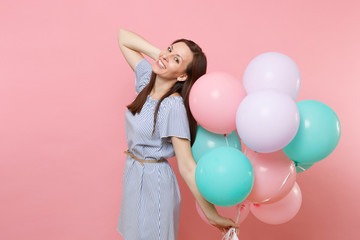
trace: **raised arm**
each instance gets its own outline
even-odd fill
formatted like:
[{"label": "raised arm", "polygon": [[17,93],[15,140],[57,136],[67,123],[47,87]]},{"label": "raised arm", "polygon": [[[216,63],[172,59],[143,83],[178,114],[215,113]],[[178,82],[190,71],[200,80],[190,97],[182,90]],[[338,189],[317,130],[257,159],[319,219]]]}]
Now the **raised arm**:
[{"label": "raised arm", "polygon": [[161,50],[154,46],[143,38],[136,34],[130,31],[124,29],[120,29],[118,35],[118,40],[119,46],[126,60],[130,66],[134,69],[138,62],[144,58],[142,54],[144,54],[155,60],[159,55]]},{"label": "raised arm", "polygon": [[210,224],[218,228],[223,233],[227,231],[232,227],[238,227],[231,219],[225,218],[221,216],[217,213],[216,209],[213,204],[209,203],[201,194],[196,186],[195,177],[196,162],[193,158],[191,150],[190,142],[189,140],[176,137],[171,137],[172,142],[177,159],[179,168],[179,171],[199,205],[203,211]]}]

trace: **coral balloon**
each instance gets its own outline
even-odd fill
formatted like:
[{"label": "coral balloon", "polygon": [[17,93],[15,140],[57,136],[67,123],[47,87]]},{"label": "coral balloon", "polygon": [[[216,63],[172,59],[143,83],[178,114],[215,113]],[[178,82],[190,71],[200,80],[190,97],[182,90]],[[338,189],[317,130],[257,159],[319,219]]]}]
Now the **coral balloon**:
[{"label": "coral balloon", "polygon": [[236,116],[236,124],[238,133],[240,137],[246,145],[255,151],[263,153],[273,152],[281,149],[287,145],[294,137],[299,127],[299,112],[296,103],[286,94],[272,90],[263,90],[248,94],[240,104]]},{"label": "coral balloon", "polygon": [[276,90],[284,93],[292,97],[293,100],[295,100],[297,96],[300,89],[301,81],[300,71],[298,67],[294,61],[289,57],[283,54],[276,52],[268,52],[260,55],[254,58],[249,64],[246,69],[244,73],[243,79],[243,83],[246,90],[247,94],[260,90],[269,89]]},{"label": "coral balloon", "polygon": [[302,195],[299,187],[296,182],[293,188],[288,195],[279,201],[274,203],[261,205],[257,204],[253,204],[250,206],[250,210],[254,216],[264,223],[273,224],[281,224],[289,221],[296,216],[301,206],[302,200]]},{"label": "coral balloon", "polygon": [[272,203],[278,201],[284,197],[290,192],[294,185],[296,180],[296,170],[294,162],[292,161],[280,150],[280,151],[275,152],[267,154],[257,153],[250,151],[246,153],[252,164],[254,172],[254,184],[252,189],[247,199],[249,201],[253,203],[263,204],[267,204]]},{"label": "coral balloon", "polygon": [[236,127],[235,118],[237,109],[240,103],[246,94],[245,90],[242,85],[241,81],[229,74],[221,72],[212,72],[204,75],[197,80],[193,86],[190,93],[189,100],[190,108],[193,115],[197,122],[203,127],[209,131],[220,134],[225,134],[234,131]]}]

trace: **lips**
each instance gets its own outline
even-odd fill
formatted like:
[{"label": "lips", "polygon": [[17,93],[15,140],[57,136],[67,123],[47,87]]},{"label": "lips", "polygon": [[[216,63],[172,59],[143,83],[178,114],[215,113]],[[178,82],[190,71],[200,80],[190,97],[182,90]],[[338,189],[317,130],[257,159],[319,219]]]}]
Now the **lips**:
[{"label": "lips", "polygon": [[163,62],[159,59],[157,62],[158,66],[163,69],[165,69],[166,68]]}]

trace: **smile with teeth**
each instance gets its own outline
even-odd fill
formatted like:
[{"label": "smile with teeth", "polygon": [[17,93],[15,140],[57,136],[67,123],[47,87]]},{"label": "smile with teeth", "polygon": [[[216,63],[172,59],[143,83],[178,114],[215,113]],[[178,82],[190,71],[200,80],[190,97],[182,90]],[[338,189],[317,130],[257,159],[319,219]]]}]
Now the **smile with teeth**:
[{"label": "smile with teeth", "polygon": [[165,69],[165,66],[161,60],[158,60],[158,65],[163,69]]}]

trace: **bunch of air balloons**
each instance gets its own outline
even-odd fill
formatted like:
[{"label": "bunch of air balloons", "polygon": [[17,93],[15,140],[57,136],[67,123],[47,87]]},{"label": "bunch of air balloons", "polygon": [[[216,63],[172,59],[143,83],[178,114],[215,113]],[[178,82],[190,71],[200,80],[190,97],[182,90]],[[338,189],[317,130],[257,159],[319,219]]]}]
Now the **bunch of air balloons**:
[{"label": "bunch of air balloons", "polygon": [[[268,52],[255,57],[246,68],[242,82],[231,75],[223,72],[216,72],[205,74],[194,84],[190,93],[190,108],[193,115],[199,124],[196,138],[192,148],[194,158],[197,163],[195,178],[198,189],[204,198],[215,205],[220,215],[236,219],[238,224],[245,220],[249,212],[262,221],[269,224],[280,224],[291,220],[299,211],[302,200],[301,192],[296,180],[296,174],[305,171],[317,162],[327,157],[336,147],[340,138],[341,129],[339,120],[335,112],[328,106],[320,101],[312,100],[295,101],[300,89],[301,81],[300,71],[295,62],[286,55],[275,52]],[[198,214],[207,222],[198,205]],[[240,138],[245,146],[242,152]]]}]

